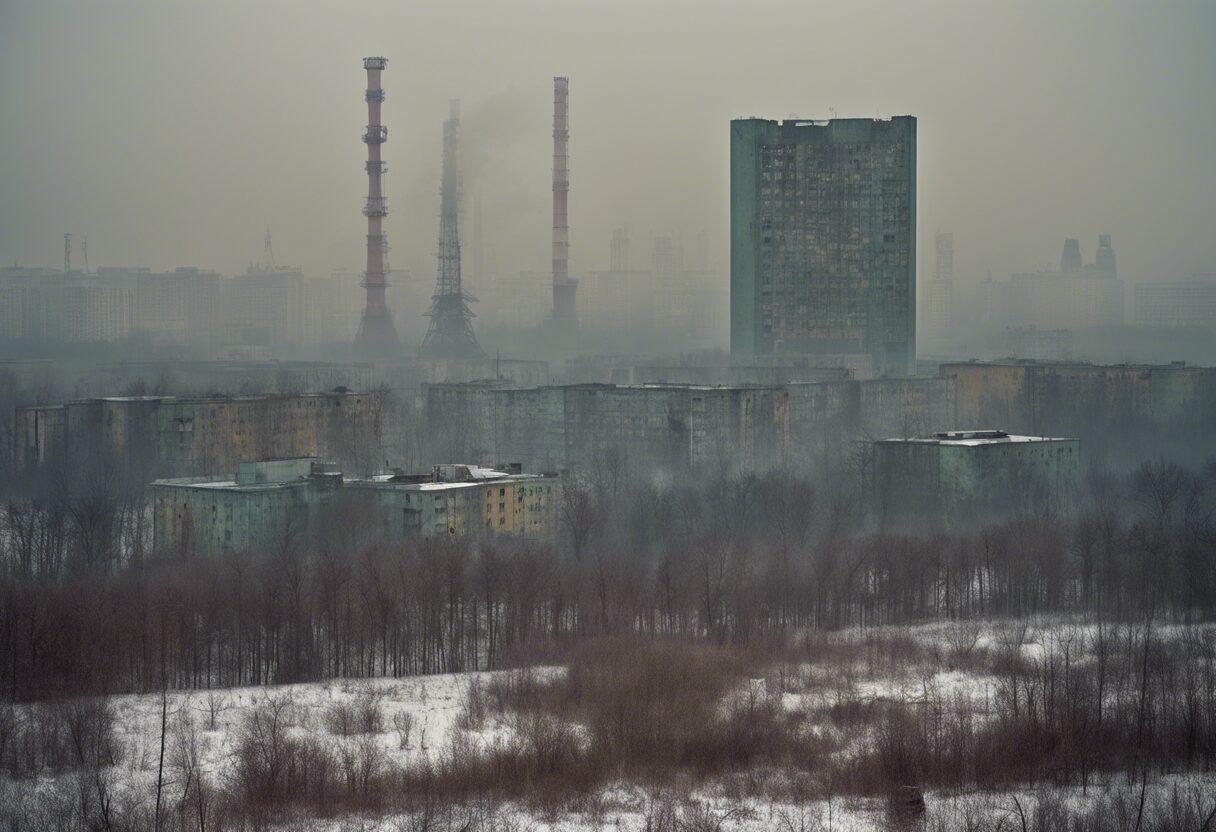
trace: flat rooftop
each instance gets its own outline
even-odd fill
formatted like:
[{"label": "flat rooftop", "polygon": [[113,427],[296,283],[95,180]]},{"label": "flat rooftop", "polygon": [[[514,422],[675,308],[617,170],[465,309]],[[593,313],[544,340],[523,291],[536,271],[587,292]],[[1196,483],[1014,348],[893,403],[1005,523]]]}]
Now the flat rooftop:
[{"label": "flat rooftop", "polygon": [[1074,438],[1060,437],[1046,437],[1010,434],[1000,430],[958,430],[941,432],[925,437],[903,438],[891,438],[878,440],[883,443],[910,444],[920,444],[968,447],[1017,443],[1058,442],[1079,441]]},{"label": "flat rooftop", "polygon": [[108,402],[112,403],[157,402],[173,404],[242,403],[278,401],[300,399],[306,400],[317,399],[350,398],[369,395],[352,389],[298,393],[270,393],[258,395],[178,396],[170,395],[116,396],[103,396],[73,399],[61,404],[31,405],[16,407],[16,411],[32,411],[61,409],[69,405],[81,405]]},{"label": "flat rooftop", "polygon": [[[467,479],[451,480],[422,480],[409,476],[376,475],[367,479],[343,479],[340,484],[344,487],[384,490],[437,491],[468,489],[489,483],[509,483],[528,482],[557,479],[554,474],[538,474],[508,473],[481,466],[456,466],[467,470]],[[210,491],[255,492],[320,484],[333,485],[340,475],[332,471],[279,480],[241,483],[231,477],[220,479],[203,477],[172,478],[155,480],[152,486]]]},{"label": "flat rooftop", "polygon": [[261,482],[241,484],[232,479],[219,480],[204,478],[172,478],[155,480],[152,485],[158,487],[165,487],[211,491],[254,492],[278,490],[305,486],[311,483],[312,479],[302,478],[293,480],[272,482]]},{"label": "flat rooftop", "polygon": [[348,480],[344,483],[345,487],[366,488],[380,490],[400,490],[418,492],[426,492],[456,490],[475,488],[490,482],[509,484],[557,479],[554,475],[538,474],[504,474],[498,478],[450,482],[410,482],[386,480],[377,478],[364,480],[360,479]]}]

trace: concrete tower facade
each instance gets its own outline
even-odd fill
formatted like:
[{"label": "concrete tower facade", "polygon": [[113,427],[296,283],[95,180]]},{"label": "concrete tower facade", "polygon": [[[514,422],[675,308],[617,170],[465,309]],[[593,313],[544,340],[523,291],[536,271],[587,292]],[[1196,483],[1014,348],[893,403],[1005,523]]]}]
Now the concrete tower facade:
[{"label": "concrete tower facade", "polygon": [[888,120],[836,119],[828,121],[743,119],[731,121],[731,354],[735,363],[751,363],[770,355],[821,355],[840,362],[867,361],[875,375],[907,375],[915,371],[916,317],[916,118],[901,115]]}]

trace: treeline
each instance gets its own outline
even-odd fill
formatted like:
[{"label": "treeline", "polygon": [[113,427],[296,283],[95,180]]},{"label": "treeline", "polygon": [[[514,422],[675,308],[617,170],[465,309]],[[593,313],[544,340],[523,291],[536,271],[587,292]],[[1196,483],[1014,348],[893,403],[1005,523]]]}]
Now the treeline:
[{"label": "treeline", "polygon": [[121,565],[55,574],[35,568],[43,534],[25,535],[10,507],[2,540],[5,576],[0,586],[0,682],[7,697],[19,700],[59,694],[282,683],[340,676],[398,675],[500,668],[591,635],[625,633],[690,636],[722,644],[758,644],[807,630],[961,618],[1085,612],[1116,619],[1209,617],[1216,609],[1216,494],[1210,477],[1154,462],[1125,477],[1093,476],[1070,514],[1042,505],[977,530],[900,533],[864,530],[853,493],[820,491],[790,473],[709,479],[693,487],[635,489],[620,481],[569,483],[561,510],[561,538],[551,547],[479,540],[384,544],[353,516],[335,516],[317,539],[213,560],[130,559]]}]

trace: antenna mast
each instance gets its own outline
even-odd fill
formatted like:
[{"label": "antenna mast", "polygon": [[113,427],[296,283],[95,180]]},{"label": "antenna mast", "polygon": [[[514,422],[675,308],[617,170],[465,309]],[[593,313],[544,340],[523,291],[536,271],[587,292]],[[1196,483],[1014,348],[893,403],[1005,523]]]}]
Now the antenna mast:
[{"label": "antenna mast", "polygon": [[367,72],[367,86],[365,97],[368,107],[368,125],[362,137],[369,151],[365,166],[370,187],[363,211],[368,220],[366,271],[363,284],[366,293],[365,304],[359,331],[354,344],[356,353],[362,357],[383,359],[396,357],[399,351],[399,341],[386,300],[386,281],[385,255],[387,244],[382,225],[387,209],[381,180],[387,166],[380,158],[381,146],[387,139],[388,129],[381,122],[381,105],[386,97],[380,83],[380,76],[387,63],[385,57],[369,57],[364,59],[364,67]]}]

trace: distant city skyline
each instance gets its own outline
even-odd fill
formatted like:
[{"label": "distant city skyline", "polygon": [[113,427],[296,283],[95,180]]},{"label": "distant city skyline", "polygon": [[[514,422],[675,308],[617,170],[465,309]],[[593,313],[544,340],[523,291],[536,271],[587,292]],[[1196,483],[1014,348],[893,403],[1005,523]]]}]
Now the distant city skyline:
[{"label": "distant city skyline", "polygon": [[953,2],[910,6],[867,3],[812,8],[774,0],[742,7],[626,2],[607,9],[525,2],[468,13],[457,4],[406,9],[356,3],[339,8],[273,1],[240,8],[167,7],[147,0],[119,4],[0,2],[0,107],[6,126],[0,156],[0,263],[54,266],[66,230],[89,239],[91,265],[200,266],[236,274],[257,258],[264,228],[274,228],[278,257],[316,274],[361,271],[365,229],[357,213],[366,187],[360,143],[362,56],[383,53],[393,62],[394,90],[384,108],[394,150],[385,188],[394,198],[386,224],[393,267],[433,275],[440,159],[433,131],[453,96],[464,100],[465,188],[480,195],[484,251],[494,250],[500,273],[547,270],[550,250],[551,77],[568,74],[579,92],[571,104],[571,264],[575,275],[608,266],[604,242],[615,228],[628,226],[634,234],[683,234],[686,246],[704,229],[715,261],[726,259],[728,151],[722,126],[735,117],[916,115],[920,123],[919,270],[932,270],[933,231],[950,227],[958,242],[956,282],[1014,273],[1058,258],[1058,238],[1114,234],[1125,280],[1171,280],[1211,270],[1216,257],[1216,169],[1204,162],[1215,115],[1203,105],[1216,72],[1216,12],[1209,6],[1024,3],[1000,9]]}]

